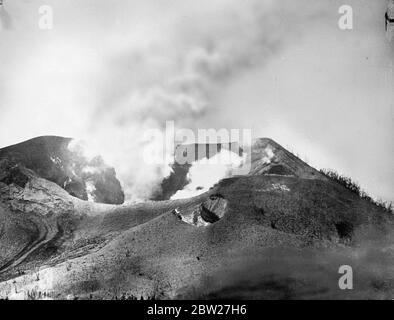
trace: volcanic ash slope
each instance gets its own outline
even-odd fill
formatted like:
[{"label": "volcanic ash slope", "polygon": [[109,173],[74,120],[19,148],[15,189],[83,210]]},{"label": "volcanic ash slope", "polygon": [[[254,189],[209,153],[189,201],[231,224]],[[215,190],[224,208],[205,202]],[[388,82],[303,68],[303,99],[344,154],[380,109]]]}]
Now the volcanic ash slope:
[{"label": "volcanic ash slope", "polygon": [[[270,139],[258,139],[252,149],[252,167],[249,175],[223,179],[208,192],[194,198],[170,201],[153,201],[130,205],[101,205],[74,198],[54,183],[45,189],[48,198],[37,198],[37,204],[50,207],[30,209],[31,205],[23,205],[28,193],[32,203],[38,191],[30,192],[32,185],[48,185],[31,172],[24,171],[29,181],[18,186],[19,180],[3,184],[1,196],[1,229],[0,245],[2,257],[0,296],[12,298],[66,298],[107,299],[136,297],[213,299],[220,298],[275,299],[368,298],[391,298],[394,292],[393,281],[393,216],[310,167]],[[342,265],[351,265],[355,273],[353,290],[338,290],[338,268]]]}]

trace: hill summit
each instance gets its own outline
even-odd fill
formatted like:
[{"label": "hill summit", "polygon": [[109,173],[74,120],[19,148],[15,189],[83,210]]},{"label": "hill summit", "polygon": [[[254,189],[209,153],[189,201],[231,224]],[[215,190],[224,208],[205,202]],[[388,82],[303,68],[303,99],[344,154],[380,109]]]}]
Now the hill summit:
[{"label": "hill summit", "polygon": [[189,175],[193,162],[189,161],[188,163],[180,164],[178,160],[192,150],[195,156],[194,160],[197,162],[205,158],[210,159],[219,153],[223,150],[229,150],[240,156],[246,156],[246,162],[250,163],[250,170],[245,174],[250,175],[274,175],[296,177],[306,179],[319,179],[327,182],[327,177],[303,161],[274,141],[269,138],[258,138],[253,141],[250,150],[250,154],[248,154],[236,143],[201,144],[186,144],[177,146],[175,154],[175,160],[173,165],[171,174],[163,180],[160,190],[153,195],[152,200],[169,200],[177,191],[181,190],[190,182]]}]

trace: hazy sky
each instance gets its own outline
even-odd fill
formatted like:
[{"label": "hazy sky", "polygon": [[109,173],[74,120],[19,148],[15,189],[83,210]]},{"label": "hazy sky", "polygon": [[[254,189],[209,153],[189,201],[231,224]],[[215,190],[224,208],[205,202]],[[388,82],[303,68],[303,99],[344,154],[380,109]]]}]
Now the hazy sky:
[{"label": "hazy sky", "polygon": [[[269,137],[298,154],[316,168],[332,168],[351,176],[374,196],[394,200],[394,146],[393,142],[394,100],[394,44],[389,44],[384,34],[384,16],[386,1],[354,0],[208,0],[204,1],[174,0],[105,0],[48,0],[44,1],[4,0],[6,11],[1,12],[2,26],[0,33],[0,147],[36,136],[50,134],[98,140],[102,150],[123,176],[129,175],[129,179],[148,179],[147,172],[138,168],[136,155],[142,130],[154,126],[163,126],[166,120],[174,120],[179,127],[202,128],[251,128],[255,137]],[[354,7],[354,29],[343,31],[338,28],[338,8],[345,3]],[[38,25],[38,8],[43,4],[53,7],[54,26],[52,30],[39,30]]]}]

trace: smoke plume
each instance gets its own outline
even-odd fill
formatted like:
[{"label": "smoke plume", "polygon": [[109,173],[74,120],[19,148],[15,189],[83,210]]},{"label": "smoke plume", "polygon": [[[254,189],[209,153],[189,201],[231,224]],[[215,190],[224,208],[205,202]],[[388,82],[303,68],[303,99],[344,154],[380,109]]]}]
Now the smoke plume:
[{"label": "smoke plume", "polygon": [[[134,2],[117,11],[115,6],[108,10],[108,2],[94,1],[95,18],[82,6],[81,10],[61,4],[53,9],[64,20],[57,20],[51,37],[44,39],[32,34],[35,41],[29,55],[18,60],[15,68],[4,69],[9,76],[0,89],[8,94],[0,96],[0,102],[5,108],[1,121],[10,125],[16,121],[24,130],[17,133],[24,139],[39,135],[55,134],[85,140],[90,147],[89,153],[101,154],[108,164],[114,166],[129,200],[147,199],[158,188],[163,177],[169,173],[168,163],[158,166],[147,165],[143,160],[143,149],[153,144],[163,148],[163,141],[146,141],[143,136],[146,130],[154,128],[163,129],[166,120],[173,120],[178,128],[203,128],[206,119],[220,118],[224,111],[218,111],[215,94],[246,72],[265,65],[288,44],[298,39],[317,22],[323,22],[325,8],[309,1],[307,6],[289,1],[279,3],[271,0],[250,0],[245,2],[217,0],[194,4],[179,1],[172,7],[163,7],[157,3]],[[20,41],[15,39],[24,39],[25,34],[17,34],[10,41]],[[22,52],[15,49],[14,56],[23,56]],[[129,12],[130,16],[122,16],[122,12]],[[18,45],[23,48],[28,40]],[[67,19],[73,23],[64,24]]]},{"label": "smoke plume", "polygon": [[[228,6],[221,2],[223,14],[214,13],[215,6],[208,5],[204,16],[197,15],[190,19],[189,23],[174,32],[174,38],[136,52],[132,50],[128,55],[123,52],[120,57],[115,57],[111,59],[112,74],[110,80],[126,80],[117,83],[116,88],[105,89],[98,108],[94,112],[94,121],[90,125],[89,141],[96,138],[101,154],[105,149],[107,161],[115,166],[129,199],[143,199],[149,197],[169,170],[167,162],[160,166],[153,167],[143,163],[141,155],[143,148],[147,147],[148,142],[143,140],[143,132],[153,127],[163,128],[166,120],[173,120],[178,127],[194,128],[207,113],[215,112],[213,95],[215,91],[245,71],[267,62],[289,38],[288,32],[301,32],[301,30],[286,30],[281,24],[279,16],[288,10],[290,19],[301,19],[301,15],[294,14],[294,5],[290,4],[286,9],[269,1],[249,1],[241,6],[233,2]],[[125,64],[129,66],[137,66],[137,70],[157,70],[157,74],[148,74],[136,79],[134,74],[127,75],[128,69],[124,69]],[[196,163],[191,174],[195,178],[201,167]],[[148,143],[163,144],[161,140]],[[203,190],[213,181],[204,184]],[[187,188],[194,188],[194,182]],[[226,176],[221,172],[220,177]],[[192,190],[184,190],[188,193]]]},{"label": "smoke plume", "polygon": [[225,149],[222,150],[211,158],[205,158],[195,161],[192,163],[187,176],[188,181],[190,181],[185,187],[174,194],[170,199],[180,199],[193,197],[205,192],[221,179],[231,176],[233,170],[238,168],[245,162],[246,156],[246,152],[242,157],[235,153]]}]

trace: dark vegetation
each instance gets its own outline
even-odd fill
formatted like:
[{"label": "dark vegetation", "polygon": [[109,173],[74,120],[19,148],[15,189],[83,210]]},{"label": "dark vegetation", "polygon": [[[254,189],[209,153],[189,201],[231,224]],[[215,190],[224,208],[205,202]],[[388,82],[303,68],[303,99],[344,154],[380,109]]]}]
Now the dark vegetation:
[{"label": "dark vegetation", "polygon": [[320,172],[330,179],[345,187],[345,188],[359,196],[361,198],[367,201],[381,209],[386,212],[390,213],[394,213],[393,203],[381,200],[375,200],[368,195],[366,191],[362,190],[358,183],[354,181],[349,177],[343,176],[345,175],[340,174],[334,170],[328,169],[321,169]]},{"label": "dark vegetation", "polygon": [[346,221],[342,222],[339,222],[335,224],[335,226],[339,236],[341,239],[350,240],[352,236],[354,227],[353,226],[352,224]]}]

